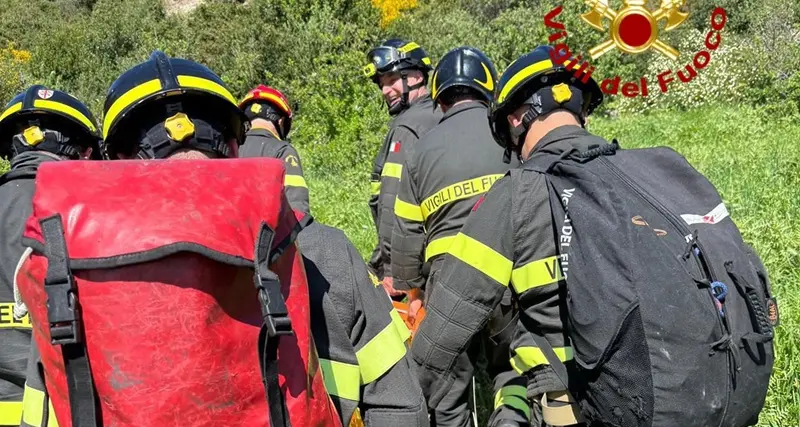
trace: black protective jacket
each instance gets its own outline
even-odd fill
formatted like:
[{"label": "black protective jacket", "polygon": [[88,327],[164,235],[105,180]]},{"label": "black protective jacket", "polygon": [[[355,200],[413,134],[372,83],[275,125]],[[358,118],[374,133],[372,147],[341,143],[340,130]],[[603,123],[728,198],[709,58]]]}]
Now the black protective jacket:
[{"label": "black protective jacket", "polygon": [[31,339],[31,326],[27,314],[20,318],[14,317],[15,305],[15,294],[13,285],[16,270],[25,249],[21,242],[26,220],[31,214],[35,175],[39,165],[47,161],[59,161],[56,156],[40,152],[24,152],[12,159],[10,171],[0,177],[0,425],[19,425],[21,415],[26,366]]},{"label": "black protective jacket", "polygon": [[[544,337],[561,360],[568,363],[573,359],[573,351],[562,320],[565,316],[559,291],[564,285],[545,177],[524,167],[511,170],[493,185],[450,245],[434,290],[427,303],[427,316],[420,326],[413,342],[412,355],[418,366],[418,375],[429,405],[435,405],[446,392],[453,380],[450,366],[472,337],[482,329],[510,287],[520,311],[519,320],[511,347],[511,363],[515,370],[528,376],[528,397],[535,403],[543,393],[561,391],[560,383],[534,338],[534,334]],[[585,151],[598,140],[579,126],[563,126],[550,131],[533,149],[559,154],[574,148]]]},{"label": "black protective jacket", "polygon": [[287,198],[292,208],[302,212],[309,213],[309,191],[304,176],[299,155],[294,147],[286,141],[282,140],[276,135],[266,129],[251,129],[247,134],[244,145],[240,147],[239,158],[268,157],[283,160],[286,171],[284,185]]},{"label": "black protective jacket", "polygon": [[426,95],[411,102],[409,107],[397,115],[390,123],[389,130],[375,159],[371,176],[371,193],[369,204],[378,235],[378,243],[372,255],[369,265],[372,271],[380,278],[387,276],[391,277],[391,242],[394,223],[394,206],[402,173],[405,151],[409,147],[413,145],[425,134],[438,123],[442,116],[441,110],[435,107],[430,95]]}]

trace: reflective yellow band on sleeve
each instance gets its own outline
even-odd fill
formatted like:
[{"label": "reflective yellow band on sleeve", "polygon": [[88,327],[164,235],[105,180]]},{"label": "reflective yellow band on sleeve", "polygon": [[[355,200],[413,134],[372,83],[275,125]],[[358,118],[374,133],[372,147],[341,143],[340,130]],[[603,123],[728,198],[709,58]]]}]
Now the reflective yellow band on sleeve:
[{"label": "reflective yellow band on sleeve", "polygon": [[425,250],[425,260],[426,262],[435,256],[443,254],[447,252],[452,244],[456,236],[448,236],[436,239],[435,239],[428,243]]},{"label": "reflective yellow band on sleeve", "polygon": [[319,361],[325,386],[328,393],[339,397],[357,402],[360,401],[360,371],[359,366],[320,358]]},{"label": "reflective yellow band on sleeve", "polygon": [[395,308],[393,308],[390,314],[392,320],[392,324],[396,326],[399,335],[404,343],[412,336],[410,331]]},{"label": "reflective yellow band on sleeve", "polygon": [[93,132],[97,130],[95,126],[89,118],[76,109],[68,105],[59,102],[46,100],[35,100],[33,104],[34,108],[40,108],[57,111],[75,119],[83,124]]},{"label": "reflective yellow band on sleeve", "polygon": [[19,426],[22,418],[23,408],[23,403],[18,401],[13,402],[0,402],[0,426]]},{"label": "reflective yellow band on sleeve", "polygon": [[494,410],[505,405],[516,409],[525,414],[526,418],[530,421],[530,406],[527,400],[527,392],[526,387],[514,385],[503,387],[496,392],[494,403]]},{"label": "reflective yellow band on sleeve", "polygon": [[384,165],[381,175],[396,178],[401,180],[402,169],[402,165],[397,163],[390,163],[386,162]]},{"label": "reflective yellow band on sleeve", "polygon": [[423,217],[419,206],[406,202],[397,197],[395,200],[395,204],[394,209],[395,215],[406,220],[417,222],[423,222]]},{"label": "reflective yellow band on sleeve", "polygon": [[530,289],[557,283],[564,278],[562,273],[558,255],[534,261],[512,270],[511,277],[511,282],[515,291],[520,294]]},{"label": "reflective yellow band on sleeve", "polygon": [[[44,418],[44,408],[46,397],[44,392],[31,387],[26,384],[24,390],[23,398],[22,421],[29,425],[38,427],[42,426]],[[48,417],[46,427],[59,427],[51,401],[47,398],[48,412]]]},{"label": "reflective yellow band on sleeve", "polygon": [[378,195],[380,194],[381,186],[381,182],[379,181],[371,181],[370,184],[370,194],[373,195]]},{"label": "reflective yellow band on sleeve", "polygon": [[452,202],[472,197],[481,194],[486,193],[496,181],[504,176],[504,174],[493,174],[474,178],[456,183],[443,188],[422,202],[421,207],[423,218],[427,219],[432,214],[442,207]]},{"label": "reflective yellow band on sleeve", "polygon": [[406,348],[405,343],[407,336],[401,333],[393,318],[392,321],[380,332],[355,353],[358,360],[361,373],[361,384],[368,384],[380,377],[406,355]]},{"label": "reflective yellow band on sleeve", "polygon": [[296,187],[308,188],[305,180],[303,176],[297,175],[289,175],[285,175],[284,184],[285,186]]},{"label": "reflective yellow band on sleeve", "polygon": [[8,303],[0,303],[0,329],[31,329],[32,327],[30,321],[29,314],[27,314],[19,320],[14,317],[14,305],[13,301]]},{"label": "reflective yellow band on sleeve", "polygon": [[[512,367],[517,373],[522,374],[540,365],[550,365],[542,350],[537,347],[519,347],[511,351],[515,354],[510,361]],[[554,352],[561,362],[565,362],[573,359],[573,351],[572,347],[553,347]]]},{"label": "reflective yellow band on sleeve", "polygon": [[508,259],[501,254],[484,244],[460,232],[454,238],[448,253],[454,256],[500,284],[504,286],[508,285],[513,265],[512,261]]}]

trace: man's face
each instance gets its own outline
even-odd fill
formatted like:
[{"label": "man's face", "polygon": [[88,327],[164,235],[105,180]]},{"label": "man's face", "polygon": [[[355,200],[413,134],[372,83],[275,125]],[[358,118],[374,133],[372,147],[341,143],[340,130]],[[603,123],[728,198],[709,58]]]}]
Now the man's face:
[{"label": "man's face", "polygon": [[399,73],[389,73],[380,76],[378,83],[381,89],[382,94],[387,105],[390,107],[401,101],[403,89],[402,80]]},{"label": "man's face", "polygon": [[[403,90],[403,83],[400,73],[387,73],[379,77],[378,83],[385,101],[389,107],[401,101]],[[409,70],[407,78],[407,82],[408,86],[413,86],[422,82],[423,78],[422,73],[417,70]],[[418,90],[414,90],[409,93],[409,101],[413,101],[418,96]]]}]

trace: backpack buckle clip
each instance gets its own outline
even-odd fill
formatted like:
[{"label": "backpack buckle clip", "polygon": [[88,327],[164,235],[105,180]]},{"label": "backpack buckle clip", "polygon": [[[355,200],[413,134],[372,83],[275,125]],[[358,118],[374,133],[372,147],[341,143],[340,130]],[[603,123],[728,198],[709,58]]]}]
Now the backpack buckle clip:
[{"label": "backpack buckle clip", "polygon": [[275,276],[263,278],[260,274],[256,275],[256,285],[265,327],[269,337],[274,337],[282,335],[293,335],[291,320],[288,315],[288,311],[283,297],[280,291],[280,282],[273,272],[269,272],[268,276]]},{"label": "backpack buckle clip", "polygon": [[50,327],[51,343],[55,345],[74,344],[81,342],[82,331],[79,319],[78,302],[73,279],[70,274],[65,282],[57,283],[46,283],[45,289],[47,296],[48,322]]}]

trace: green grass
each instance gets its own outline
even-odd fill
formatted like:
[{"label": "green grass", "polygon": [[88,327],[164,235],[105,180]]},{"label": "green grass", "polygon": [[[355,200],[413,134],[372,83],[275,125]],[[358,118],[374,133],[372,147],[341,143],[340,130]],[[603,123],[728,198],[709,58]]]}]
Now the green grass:
[{"label": "green grass", "polygon": [[[589,130],[608,139],[617,138],[622,147],[670,146],[681,153],[716,185],[746,240],[753,245],[764,261],[779,301],[781,324],[776,333],[776,361],[767,401],[760,420],[760,426],[800,426],[800,290],[800,225],[800,154],[796,145],[800,138],[800,125],[788,122],[765,122],[755,113],[745,109],[721,108],[687,112],[668,112],[645,116],[626,116],[615,119],[592,119]],[[321,221],[342,228],[366,258],[375,244],[376,239],[366,201],[368,197],[368,170],[350,172],[339,175],[307,170],[313,215]],[[490,403],[490,392],[481,389],[479,400],[484,406]],[[486,408],[481,408],[481,423],[486,421]]]}]

